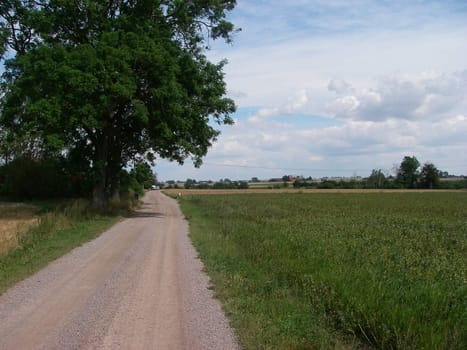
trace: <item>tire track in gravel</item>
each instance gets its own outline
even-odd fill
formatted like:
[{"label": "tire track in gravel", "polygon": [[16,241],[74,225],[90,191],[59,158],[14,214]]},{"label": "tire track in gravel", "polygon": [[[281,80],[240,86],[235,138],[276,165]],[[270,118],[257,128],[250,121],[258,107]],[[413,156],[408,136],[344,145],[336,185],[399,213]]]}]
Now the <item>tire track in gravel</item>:
[{"label": "tire track in gravel", "polygon": [[208,289],[209,279],[202,271],[202,265],[188,237],[188,227],[175,200],[171,199],[156,191],[150,191],[143,199],[143,206],[134,216],[116,225],[96,239],[74,250],[4,293],[0,298],[0,349],[233,349],[239,349],[238,343],[223,313],[220,303],[212,297],[212,292]]}]

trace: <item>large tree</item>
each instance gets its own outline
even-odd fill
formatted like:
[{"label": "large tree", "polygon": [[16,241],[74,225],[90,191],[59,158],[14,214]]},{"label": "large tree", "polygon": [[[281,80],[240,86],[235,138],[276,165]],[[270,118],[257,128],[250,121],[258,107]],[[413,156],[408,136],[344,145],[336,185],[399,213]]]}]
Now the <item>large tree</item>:
[{"label": "large tree", "polygon": [[367,184],[372,187],[377,188],[381,188],[385,185],[386,179],[386,178],[381,169],[373,169],[371,174],[370,175],[367,180]]},{"label": "large tree", "polygon": [[418,167],[419,169],[420,164],[415,156],[409,157],[410,156],[405,156],[402,161],[399,167],[397,174],[397,180],[406,188],[415,188],[417,184],[419,176]]},{"label": "large tree", "polygon": [[2,80],[0,127],[22,138],[27,137],[45,155],[69,155],[88,165],[94,176],[93,200],[96,206],[102,206],[110,194],[118,188],[117,173],[129,162],[152,154],[182,163],[190,157],[198,167],[218,133],[210,121],[222,124],[232,124],[231,114],[235,109],[234,101],[225,97],[226,91],[223,70],[224,62],[212,63],[206,58],[205,51],[211,40],[222,38],[230,42],[234,27],[226,18],[226,13],[234,8],[236,0],[118,0],[110,1],[88,0],[12,0],[3,2],[0,7],[0,56],[9,48],[10,58],[5,61],[5,70]]},{"label": "large tree", "polygon": [[420,175],[420,180],[423,187],[431,189],[435,188],[439,186],[440,178],[440,172],[433,163],[426,162],[423,166]]}]

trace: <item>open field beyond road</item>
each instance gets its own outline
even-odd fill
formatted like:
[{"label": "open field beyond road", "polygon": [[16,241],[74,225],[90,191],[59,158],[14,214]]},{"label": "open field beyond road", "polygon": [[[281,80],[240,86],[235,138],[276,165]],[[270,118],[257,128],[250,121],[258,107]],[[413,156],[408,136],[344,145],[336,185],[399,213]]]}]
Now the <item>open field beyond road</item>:
[{"label": "open field beyond road", "polygon": [[280,193],[266,192],[252,194],[210,195],[196,195],[197,191],[184,192],[180,200],[185,214],[189,219],[192,238],[215,284],[215,290],[225,305],[245,349],[340,349],[373,347],[379,349],[467,349],[466,311],[467,307],[467,193],[391,191],[383,194],[366,191],[359,193],[324,192],[313,190],[309,192]]},{"label": "open field beyond road", "polygon": [[187,189],[179,188],[181,189],[164,189],[163,192],[171,196],[186,195],[197,195],[224,194],[263,194],[286,193],[306,193],[310,194],[329,193],[400,193],[438,193],[442,192],[451,193],[462,192],[467,193],[467,190],[441,190],[419,189],[415,190],[401,189],[300,189],[290,188],[268,189],[256,189],[254,188],[248,189]]}]

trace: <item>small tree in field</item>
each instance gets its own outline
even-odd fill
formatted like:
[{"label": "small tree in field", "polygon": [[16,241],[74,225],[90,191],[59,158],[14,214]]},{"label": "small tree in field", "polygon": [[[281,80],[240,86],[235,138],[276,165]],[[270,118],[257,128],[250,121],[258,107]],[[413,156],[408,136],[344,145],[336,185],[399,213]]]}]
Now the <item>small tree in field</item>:
[{"label": "small tree in field", "polygon": [[420,180],[422,187],[431,189],[436,188],[439,186],[440,178],[440,171],[436,168],[434,164],[426,162],[423,166],[420,175]]},{"label": "small tree in field", "polygon": [[375,170],[377,169],[373,169],[371,174],[368,178],[367,180],[367,184],[373,188],[381,188],[385,185],[386,178],[381,169]]},{"label": "small tree in field", "polygon": [[415,188],[417,184],[419,176],[418,167],[419,169],[420,164],[415,156],[409,157],[410,156],[405,156],[400,165],[397,172],[397,181],[401,183],[405,188]]}]

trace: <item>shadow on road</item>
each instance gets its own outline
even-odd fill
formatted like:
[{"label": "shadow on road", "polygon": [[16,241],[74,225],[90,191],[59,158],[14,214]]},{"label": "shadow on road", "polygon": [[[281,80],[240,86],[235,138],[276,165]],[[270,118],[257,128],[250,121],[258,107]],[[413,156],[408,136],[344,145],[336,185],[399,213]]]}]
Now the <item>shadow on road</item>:
[{"label": "shadow on road", "polygon": [[166,216],[166,215],[163,214],[158,212],[152,211],[138,211],[131,213],[129,216],[129,218],[151,218],[149,217],[162,218]]},{"label": "shadow on road", "polygon": [[148,202],[142,202],[139,208],[135,211],[129,214],[128,218],[149,218],[153,217],[158,218],[162,218],[166,216],[166,215],[161,212],[157,211],[154,205]]}]

